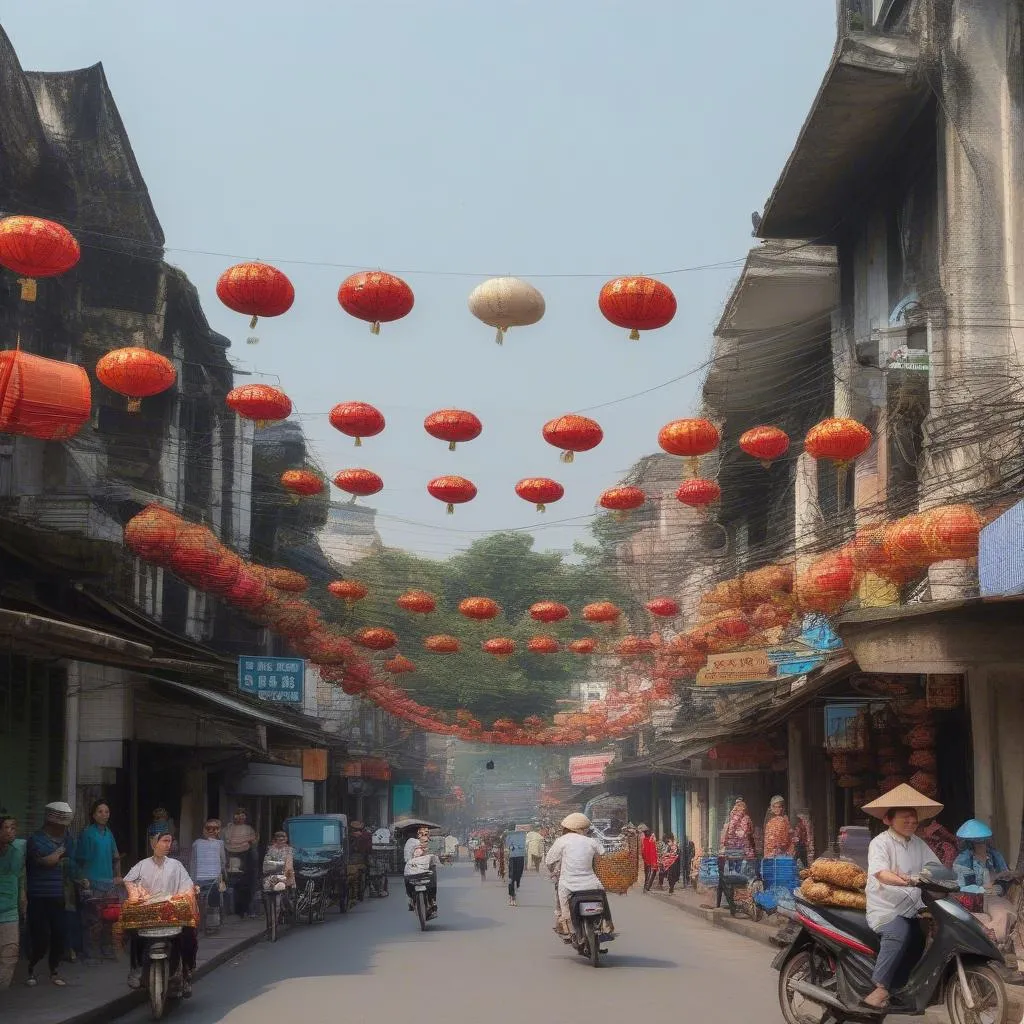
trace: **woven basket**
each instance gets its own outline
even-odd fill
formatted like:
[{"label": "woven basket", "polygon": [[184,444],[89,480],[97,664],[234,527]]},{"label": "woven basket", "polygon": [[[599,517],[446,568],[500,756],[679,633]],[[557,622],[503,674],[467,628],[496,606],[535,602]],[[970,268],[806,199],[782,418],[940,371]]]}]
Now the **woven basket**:
[{"label": "woven basket", "polygon": [[637,881],[639,870],[639,844],[635,833],[627,833],[624,848],[613,852],[599,855],[595,858],[595,872],[606,891],[623,896]]}]

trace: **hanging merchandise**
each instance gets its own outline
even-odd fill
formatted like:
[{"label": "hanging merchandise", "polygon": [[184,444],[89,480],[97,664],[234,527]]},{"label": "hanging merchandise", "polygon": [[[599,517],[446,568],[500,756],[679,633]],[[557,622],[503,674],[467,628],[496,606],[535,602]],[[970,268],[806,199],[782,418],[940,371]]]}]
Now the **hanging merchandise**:
[{"label": "hanging merchandise", "polygon": [[499,658],[506,658],[514,654],[516,649],[515,641],[509,638],[503,637],[496,637],[482,641],[481,648],[484,652]]},{"label": "hanging merchandise", "polygon": [[554,419],[545,424],[542,430],[543,439],[553,446],[562,449],[560,457],[563,463],[573,463],[575,453],[585,452],[593,449],[599,445],[603,439],[603,430],[597,422],[585,416],[570,414]]},{"label": "hanging merchandise", "polygon": [[325,487],[325,483],[322,477],[316,472],[306,469],[294,469],[284,471],[281,475],[280,480],[281,486],[295,497],[311,497],[322,493]]},{"label": "hanging merchandise", "polygon": [[484,621],[493,619],[500,615],[502,610],[499,604],[492,599],[484,597],[471,597],[460,601],[458,608],[459,613],[468,618],[479,621]]},{"label": "hanging merchandise", "polygon": [[255,422],[258,429],[268,424],[282,421],[292,414],[292,401],[279,389],[263,384],[247,384],[235,388],[226,395],[225,403],[241,417]]},{"label": "hanging merchandise", "polygon": [[0,265],[20,275],[21,300],[32,302],[37,298],[37,279],[62,275],[73,268],[79,261],[81,254],[79,244],[71,233],[59,223],[37,217],[18,215],[0,219]]},{"label": "hanging merchandise", "polygon": [[639,340],[641,330],[654,330],[665,326],[673,320],[677,310],[677,302],[671,289],[660,281],[647,277],[618,277],[606,283],[601,289],[598,302],[601,313],[615,326],[629,330],[629,340]]},{"label": "hanging merchandise", "polygon": [[128,412],[138,412],[142,399],[162,393],[173,386],[177,378],[176,370],[170,360],[156,352],[140,347],[128,347],[110,351],[100,358],[95,367],[96,378],[108,389],[128,398],[127,408]]},{"label": "hanging merchandise", "polygon": [[646,609],[652,614],[659,617],[669,618],[678,615],[680,610],[678,603],[670,598],[664,597],[659,597],[649,600],[645,605]]},{"label": "hanging merchandise", "polygon": [[385,418],[375,407],[365,402],[353,401],[336,404],[329,413],[329,421],[333,427],[343,434],[354,438],[356,447],[362,446],[362,438],[375,436],[385,429]]},{"label": "hanging merchandise", "polygon": [[436,610],[436,598],[431,594],[421,590],[409,590],[398,597],[395,604],[400,608],[411,613],[420,614],[430,614]]},{"label": "hanging merchandise", "polygon": [[701,418],[689,418],[671,421],[660,430],[658,437],[659,446],[669,454],[683,457],[688,460],[691,475],[695,476],[698,471],[700,457],[708,454],[716,449],[721,441],[718,429],[709,420]]},{"label": "hanging merchandise", "polygon": [[123,543],[137,556],[148,561],[162,562],[169,556],[175,545],[179,528],[179,518],[162,506],[150,504],[125,524],[123,531]]},{"label": "hanging merchandise", "polygon": [[527,282],[511,277],[497,277],[483,282],[472,291],[468,300],[468,306],[471,313],[484,323],[496,329],[496,343],[503,344],[504,336],[509,328],[533,325],[540,321],[545,312],[545,302],[541,293]]},{"label": "hanging merchandise", "polygon": [[300,573],[284,568],[272,568],[267,571],[267,580],[270,586],[277,590],[289,593],[303,593],[308,587],[308,579]]},{"label": "hanging merchandise", "polygon": [[427,485],[427,491],[431,496],[447,505],[447,514],[453,514],[455,505],[465,503],[474,499],[478,493],[475,485],[464,477],[453,475],[446,475],[431,480]]},{"label": "hanging merchandise", "polygon": [[782,430],[773,426],[761,425],[752,428],[741,435],[738,442],[740,449],[750,456],[759,460],[764,468],[768,469],[774,461],[780,458],[788,451],[790,444],[789,436]]},{"label": "hanging merchandise", "polygon": [[91,389],[88,373],[78,365],[29,354],[19,350],[0,351],[0,433],[14,434],[50,441],[64,440],[74,436],[88,420],[91,412]]},{"label": "hanging merchandise", "polygon": [[368,590],[366,586],[357,580],[336,580],[328,584],[327,590],[335,597],[349,604],[353,604],[367,597]]},{"label": "hanging merchandise", "polygon": [[580,638],[570,642],[568,648],[572,653],[580,655],[586,655],[594,653],[596,649],[596,641],[591,638]]},{"label": "hanging merchandise", "polygon": [[535,504],[537,511],[542,513],[546,511],[546,506],[559,500],[564,496],[564,489],[562,485],[549,478],[537,477],[539,478],[526,478],[518,482],[515,487],[515,491],[522,499]]},{"label": "hanging merchandise", "polygon": [[716,481],[699,478],[693,478],[683,482],[676,491],[676,498],[681,503],[694,508],[704,508],[719,500],[721,496],[721,489]]},{"label": "hanging merchandise", "polygon": [[549,654],[558,653],[560,649],[560,645],[557,639],[551,636],[545,635],[538,635],[533,637],[528,641],[527,648],[530,653],[539,654]]},{"label": "hanging merchandise", "polygon": [[850,555],[844,551],[826,553],[814,561],[802,572],[796,575],[794,591],[798,605],[803,611],[820,612],[830,615],[839,611],[853,597],[858,581],[858,575]]},{"label": "hanging merchandise", "polygon": [[440,634],[427,637],[424,641],[424,648],[432,653],[443,654],[452,654],[459,653],[461,645],[458,639],[452,636],[444,634]]},{"label": "hanging merchandise", "polygon": [[444,409],[433,412],[424,419],[424,430],[434,438],[448,442],[449,451],[456,451],[457,443],[471,441],[478,437],[482,431],[482,422],[471,412],[455,409]]},{"label": "hanging merchandise", "polygon": [[925,551],[930,559],[937,561],[974,558],[978,555],[979,538],[983,522],[982,518],[972,506],[962,505],[942,506],[923,513],[923,539]]},{"label": "hanging merchandise", "polygon": [[529,609],[530,617],[536,621],[551,623],[566,619],[570,614],[569,608],[563,604],[551,601],[544,601],[533,604]]},{"label": "hanging merchandise", "polygon": [[358,645],[370,650],[379,651],[387,650],[396,646],[398,640],[397,636],[392,630],[381,627],[368,627],[358,631],[353,638]]},{"label": "hanging merchandise", "polygon": [[849,418],[828,418],[811,427],[805,438],[804,445],[805,451],[817,460],[826,459],[842,467],[855,460],[866,452],[872,443],[871,431],[857,421]]},{"label": "hanging merchandise", "polygon": [[412,661],[400,654],[384,662],[383,668],[388,672],[393,675],[412,673],[416,670],[416,666]]},{"label": "hanging merchandise", "polygon": [[[229,267],[219,278],[216,287],[217,296],[225,306],[234,311],[251,317],[249,325],[250,329],[256,328],[259,317],[276,317],[288,311],[294,302],[295,294],[292,284],[286,275],[275,267],[259,262],[246,262]],[[247,338],[247,344],[256,344],[259,339],[254,335]]]},{"label": "hanging merchandise", "polygon": [[599,503],[601,507],[613,512],[622,518],[628,512],[636,509],[643,505],[646,499],[644,491],[638,487],[628,486],[619,486],[603,491],[599,498]]},{"label": "hanging merchandise", "polygon": [[382,491],[384,485],[381,477],[373,471],[363,468],[353,468],[339,471],[333,479],[334,486],[351,495],[350,503],[354,503],[358,497],[366,497]]},{"label": "hanging merchandise", "polygon": [[382,271],[363,271],[351,275],[341,283],[338,293],[338,301],[345,312],[356,318],[370,323],[371,334],[379,335],[381,323],[394,322],[408,315],[414,306],[414,295],[408,284],[398,276]]}]

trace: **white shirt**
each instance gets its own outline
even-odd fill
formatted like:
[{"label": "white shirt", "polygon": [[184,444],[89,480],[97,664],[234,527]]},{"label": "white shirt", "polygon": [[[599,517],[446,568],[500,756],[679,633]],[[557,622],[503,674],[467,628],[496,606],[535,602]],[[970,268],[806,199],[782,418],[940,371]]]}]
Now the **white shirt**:
[{"label": "white shirt", "polygon": [[404,861],[407,862],[411,859],[416,849],[422,845],[420,840],[416,837],[411,837],[406,843],[404,849]]},{"label": "white shirt", "polygon": [[151,857],[137,863],[124,877],[124,882],[140,885],[151,896],[170,897],[192,889],[193,883],[182,862],[167,857],[161,864]]},{"label": "white shirt", "polygon": [[457,852],[459,843],[456,837],[450,835],[445,838],[445,850],[446,854],[453,855]]},{"label": "white shirt", "polygon": [[914,917],[924,907],[920,891],[915,888],[887,885],[875,878],[878,872],[885,870],[907,875],[918,875],[926,864],[936,862],[936,856],[924,841],[916,836],[905,839],[890,829],[872,839],[868,851],[868,878],[866,886],[867,922],[875,932],[896,917]]},{"label": "white shirt", "polygon": [[436,856],[431,854],[424,854],[424,855],[412,857],[407,860],[404,870],[405,875],[411,875],[422,874],[440,868],[440,861]]},{"label": "white shirt", "polygon": [[551,870],[560,864],[559,887],[574,892],[589,890],[603,890],[604,886],[593,871],[593,860],[595,855],[603,853],[602,844],[596,839],[576,833],[567,833],[554,841],[545,859],[546,866]]}]

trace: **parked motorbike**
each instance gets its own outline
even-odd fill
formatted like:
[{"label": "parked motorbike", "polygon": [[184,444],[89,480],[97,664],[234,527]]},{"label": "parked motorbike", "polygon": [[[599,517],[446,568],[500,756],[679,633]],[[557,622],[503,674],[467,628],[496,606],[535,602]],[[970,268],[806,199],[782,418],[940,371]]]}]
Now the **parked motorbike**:
[{"label": "parked motorbike", "polygon": [[889,1004],[883,1011],[863,1005],[863,998],[875,988],[870,978],[879,946],[879,935],[868,926],[864,912],[813,905],[797,897],[796,917],[801,929],[786,949],[777,954],[772,966],[779,971],[779,1004],[787,1024],[808,1024],[806,1008],[818,1012],[811,1018],[824,1024],[877,1019],[890,1014],[921,1015],[928,1007],[944,1003],[952,1024],[1003,1024],[1007,1010],[1007,994],[995,966],[1003,964],[1003,957],[977,920],[956,902],[945,897],[958,889],[955,873],[937,864],[925,866],[916,882],[934,933],[926,948],[923,929],[917,934],[917,944],[908,950],[895,979]]},{"label": "parked motorbike", "polygon": [[181,926],[170,925],[164,927],[141,929],[137,932],[140,947],[139,951],[143,987],[147,989],[153,1019],[158,1020],[163,1017],[171,1001],[180,997],[182,993],[182,976],[180,938],[182,931]]},{"label": "parked motorbike", "polygon": [[606,949],[601,949],[601,944],[613,940],[615,936],[608,930],[611,926],[611,917],[607,894],[604,890],[572,892],[569,902],[572,931],[570,942],[580,955],[588,958],[594,968],[601,966],[600,955],[608,953]]},{"label": "parked motorbike", "polygon": [[423,873],[407,875],[406,880],[411,889],[421,930],[426,930],[427,922],[437,915],[437,902],[429,899],[428,894],[430,888],[434,881],[434,876],[432,872],[423,872]]}]

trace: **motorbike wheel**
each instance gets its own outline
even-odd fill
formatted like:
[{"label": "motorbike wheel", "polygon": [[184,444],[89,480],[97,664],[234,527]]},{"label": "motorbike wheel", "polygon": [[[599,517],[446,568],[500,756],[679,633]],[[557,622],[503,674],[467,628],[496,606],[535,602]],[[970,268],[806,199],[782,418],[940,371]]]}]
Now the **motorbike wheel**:
[{"label": "motorbike wheel", "polygon": [[987,965],[964,963],[964,971],[974,1005],[973,1009],[968,1009],[958,974],[953,973],[946,990],[946,1008],[952,1024],[1002,1024],[1007,1018],[1008,1005],[1004,983],[997,973]]},{"label": "motorbike wheel", "polygon": [[791,990],[790,985],[793,980],[810,981],[813,967],[817,968],[813,973],[816,983],[826,988],[834,987],[834,977],[822,978],[822,968],[828,970],[824,957],[820,956],[813,960],[816,950],[811,946],[800,951],[785,964],[780,972],[779,985],[779,999],[781,1012],[787,1024],[842,1024],[843,1018],[839,1017],[834,1010],[821,1006]]},{"label": "motorbike wheel", "polygon": [[416,897],[416,903],[417,913],[420,925],[422,931],[426,931],[427,921],[426,895],[422,892],[417,892]]},{"label": "motorbike wheel", "polygon": [[591,965],[596,968],[600,966],[600,945],[597,933],[597,921],[593,918],[588,918],[584,925],[584,931],[587,950]]},{"label": "motorbike wheel", "polygon": [[162,1018],[166,1008],[167,998],[168,960],[157,960],[150,963],[148,969],[148,990],[150,1006],[153,1020],[158,1020]]}]

